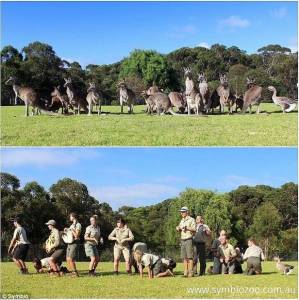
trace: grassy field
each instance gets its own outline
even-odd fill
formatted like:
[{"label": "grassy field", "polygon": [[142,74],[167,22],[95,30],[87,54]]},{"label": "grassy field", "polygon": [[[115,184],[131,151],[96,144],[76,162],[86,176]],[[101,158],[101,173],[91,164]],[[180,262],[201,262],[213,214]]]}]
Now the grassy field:
[{"label": "grassy field", "polygon": [[246,276],[241,274],[235,275],[207,275],[203,277],[185,278],[182,277],[182,264],[178,264],[175,277],[148,279],[147,277],[141,278],[137,275],[129,276],[123,272],[120,276],[115,276],[111,273],[112,263],[100,263],[98,270],[99,274],[95,277],[90,278],[86,274],[87,262],[78,263],[81,277],[77,278],[72,278],[68,276],[56,278],[50,277],[46,274],[35,274],[32,264],[28,263],[30,275],[19,275],[17,270],[12,262],[1,263],[1,288],[2,294],[28,294],[33,298],[297,298],[297,262],[291,262],[295,267],[295,272],[288,276],[284,276],[276,271],[274,262],[267,262],[263,263],[263,274],[259,276]]},{"label": "grassy field", "polygon": [[203,117],[173,116],[169,115],[159,116],[149,116],[144,113],[144,106],[135,106],[135,115],[119,114],[120,106],[109,106],[103,107],[104,114],[100,116],[96,114],[89,116],[83,114],[79,116],[75,115],[67,116],[50,116],[44,115],[25,118],[23,106],[13,107],[1,107],[2,125],[2,145],[7,146],[115,146],[292,146],[297,145],[297,111],[285,114],[281,113],[280,108],[272,104],[261,104],[261,110],[270,113],[257,115],[253,114],[239,115],[211,115]]}]

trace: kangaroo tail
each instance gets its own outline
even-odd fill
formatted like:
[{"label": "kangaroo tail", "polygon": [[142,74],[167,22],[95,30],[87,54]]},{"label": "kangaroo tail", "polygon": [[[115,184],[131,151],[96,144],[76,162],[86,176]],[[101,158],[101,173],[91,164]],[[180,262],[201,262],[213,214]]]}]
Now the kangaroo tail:
[{"label": "kangaroo tail", "polygon": [[52,111],[47,110],[41,107],[42,106],[37,106],[38,109],[44,114],[54,116],[58,116],[59,114]]},{"label": "kangaroo tail", "polygon": [[291,103],[288,109],[284,110],[287,112],[290,112],[296,108],[297,104],[295,103]]}]

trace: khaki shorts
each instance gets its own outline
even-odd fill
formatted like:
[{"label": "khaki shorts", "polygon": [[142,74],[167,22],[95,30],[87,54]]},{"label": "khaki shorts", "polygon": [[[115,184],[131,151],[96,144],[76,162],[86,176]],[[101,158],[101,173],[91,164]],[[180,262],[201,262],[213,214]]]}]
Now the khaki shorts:
[{"label": "khaki shorts", "polygon": [[183,260],[186,259],[194,259],[194,252],[193,239],[189,239],[185,240],[181,240],[181,257]]},{"label": "khaki shorts", "polygon": [[261,259],[257,257],[249,257],[247,261],[247,272],[250,269],[252,269],[257,272],[259,273],[263,272],[262,271]]},{"label": "khaki shorts", "polygon": [[66,257],[68,257],[72,259],[75,259],[78,253],[78,244],[76,243],[71,243],[73,244],[68,244],[66,253]]},{"label": "khaki shorts", "polygon": [[130,249],[125,247],[122,247],[114,246],[114,259],[117,260],[115,259],[119,260],[121,258],[121,254],[123,254],[125,261],[128,262],[130,261]]}]

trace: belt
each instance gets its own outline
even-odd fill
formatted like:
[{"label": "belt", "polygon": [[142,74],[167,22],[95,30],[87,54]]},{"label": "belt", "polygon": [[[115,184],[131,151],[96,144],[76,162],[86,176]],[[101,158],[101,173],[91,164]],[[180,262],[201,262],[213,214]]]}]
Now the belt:
[{"label": "belt", "polygon": [[181,239],[181,241],[193,240],[193,238],[191,237],[186,239]]}]

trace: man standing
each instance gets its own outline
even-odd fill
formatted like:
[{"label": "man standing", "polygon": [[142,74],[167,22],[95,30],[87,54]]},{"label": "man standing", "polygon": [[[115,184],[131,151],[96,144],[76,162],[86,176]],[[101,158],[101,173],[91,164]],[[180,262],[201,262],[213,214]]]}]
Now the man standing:
[{"label": "man standing", "polygon": [[206,265],[206,243],[209,239],[211,235],[211,231],[208,226],[204,224],[204,220],[202,216],[197,216],[196,219],[196,232],[194,236],[194,240],[198,257],[198,258],[200,265],[200,271],[199,276],[201,276],[205,275]]},{"label": "man standing", "polygon": [[14,220],[14,224],[15,228],[12,240],[11,241],[8,249],[8,253],[12,255],[13,259],[17,266],[20,270],[21,274],[28,274],[28,270],[25,264],[25,260],[27,255],[30,243],[27,238],[26,230],[22,227],[20,218],[16,217]]},{"label": "man standing", "polygon": [[194,257],[193,244],[193,236],[196,230],[195,221],[192,217],[189,216],[189,211],[187,207],[182,207],[180,210],[181,216],[182,218],[180,223],[176,228],[177,231],[180,232],[181,236],[181,255],[184,265],[184,277],[193,277],[193,261]]},{"label": "man standing", "polygon": [[65,232],[69,230],[72,233],[73,237],[73,242],[67,244],[66,259],[69,267],[72,273],[70,274],[74,277],[78,277],[79,275],[77,270],[76,267],[75,259],[78,252],[78,245],[80,241],[80,236],[82,228],[81,224],[79,223],[77,219],[77,215],[74,213],[70,213],[70,220],[72,223],[70,227],[69,228],[65,228]]}]

